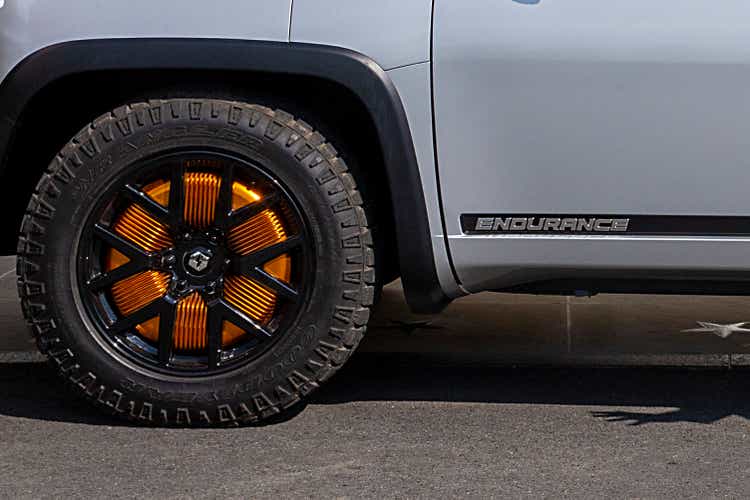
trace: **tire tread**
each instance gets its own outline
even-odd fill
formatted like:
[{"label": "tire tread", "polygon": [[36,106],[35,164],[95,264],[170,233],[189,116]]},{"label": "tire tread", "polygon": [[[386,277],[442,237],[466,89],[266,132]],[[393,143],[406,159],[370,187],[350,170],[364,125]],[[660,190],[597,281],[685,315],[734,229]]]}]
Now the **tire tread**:
[{"label": "tire tread", "polygon": [[[373,302],[375,285],[374,248],[361,196],[344,160],[339,157],[337,150],[307,123],[282,110],[247,103],[209,99],[169,99],[134,103],[121,106],[96,118],[63,147],[44,172],[26,209],[21,226],[17,249],[17,280],[23,314],[40,351],[48,357],[59,374],[75,392],[102,410],[142,424],[187,425],[236,425],[240,423],[256,422],[292,406],[331,377],[346,361],[363,338]],[[290,378],[298,377],[301,383],[292,390],[287,389],[273,401],[266,393],[258,397],[259,401],[244,402],[236,409],[223,404],[214,408],[215,418],[210,418],[206,409],[170,412],[158,407],[158,400],[139,400],[117,388],[101,385],[97,375],[77,362],[75,355],[58,336],[56,320],[50,313],[50,297],[45,285],[37,276],[45,263],[46,248],[42,242],[46,227],[55,216],[55,205],[60,189],[75,176],[82,157],[96,155],[101,141],[108,142],[114,133],[126,138],[135,128],[179,119],[189,114],[191,120],[213,119],[225,115],[232,121],[236,112],[249,127],[264,127],[263,133],[289,150],[301,165],[320,173],[317,178],[326,187],[332,211],[340,222],[346,256],[342,277],[343,290],[334,314],[333,326],[323,338],[306,364],[307,373],[290,374]]]}]

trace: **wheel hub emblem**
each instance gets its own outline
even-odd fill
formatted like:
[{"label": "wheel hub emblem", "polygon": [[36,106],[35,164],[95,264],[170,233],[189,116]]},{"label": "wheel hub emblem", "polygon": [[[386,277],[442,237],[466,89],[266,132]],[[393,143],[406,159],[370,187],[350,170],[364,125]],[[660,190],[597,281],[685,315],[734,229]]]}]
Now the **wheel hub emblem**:
[{"label": "wheel hub emblem", "polygon": [[189,270],[200,274],[208,268],[212,257],[213,256],[211,250],[201,248],[192,251],[187,256],[187,260],[186,264]]}]

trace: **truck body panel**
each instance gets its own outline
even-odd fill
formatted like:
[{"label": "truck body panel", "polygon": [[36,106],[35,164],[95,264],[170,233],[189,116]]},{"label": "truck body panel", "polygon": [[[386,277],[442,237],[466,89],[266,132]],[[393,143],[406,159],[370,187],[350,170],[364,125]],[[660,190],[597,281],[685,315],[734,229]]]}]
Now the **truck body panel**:
[{"label": "truck body panel", "polygon": [[697,0],[655,4],[641,0],[608,4],[587,0],[524,2],[485,0],[444,0],[436,2],[434,26],[434,83],[439,169],[450,248],[460,280],[470,290],[504,287],[535,280],[574,276],[579,269],[608,271],[653,270],[655,275],[665,269],[693,274],[720,268],[748,272],[750,239],[730,238],[614,235],[585,236],[556,234],[466,235],[460,224],[460,215],[475,213],[519,215],[554,214],[627,216],[749,216],[750,208],[745,198],[750,152],[750,35],[745,26],[750,7],[740,0],[712,4]]}]

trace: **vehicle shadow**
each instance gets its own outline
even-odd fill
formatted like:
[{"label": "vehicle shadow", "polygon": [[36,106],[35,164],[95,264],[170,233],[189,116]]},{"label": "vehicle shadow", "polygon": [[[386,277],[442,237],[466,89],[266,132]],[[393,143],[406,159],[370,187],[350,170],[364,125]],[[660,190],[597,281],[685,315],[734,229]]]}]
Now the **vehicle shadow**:
[{"label": "vehicle shadow", "polygon": [[[459,364],[441,362],[437,358],[410,354],[368,354],[356,358],[331,383],[314,397],[311,403],[336,404],[354,401],[402,401],[475,402],[500,404],[605,406],[590,413],[592,417],[632,425],[655,423],[686,422],[708,424],[732,415],[750,419],[750,400],[747,396],[749,369],[661,367],[632,368],[530,366],[520,367],[468,363],[465,359]],[[630,411],[621,407],[633,407],[635,411]]]},{"label": "vehicle shadow", "polygon": [[[355,402],[379,401],[476,402],[495,404],[552,404],[603,407],[590,411],[591,416],[615,423],[638,425],[654,423],[689,422],[707,424],[732,415],[750,419],[750,400],[747,396],[747,381],[750,371],[743,369],[631,368],[555,367],[519,367],[449,362],[444,359],[411,354],[384,354],[362,353],[354,356],[344,369],[311,398],[309,405],[334,405]],[[0,364],[0,415],[24,418],[96,425],[132,425],[92,410],[87,403],[72,396],[57,379],[51,367],[43,363]],[[295,417],[305,409],[301,406],[267,424],[272,425]],[[631,412],[621,407],[634,407]]]}]

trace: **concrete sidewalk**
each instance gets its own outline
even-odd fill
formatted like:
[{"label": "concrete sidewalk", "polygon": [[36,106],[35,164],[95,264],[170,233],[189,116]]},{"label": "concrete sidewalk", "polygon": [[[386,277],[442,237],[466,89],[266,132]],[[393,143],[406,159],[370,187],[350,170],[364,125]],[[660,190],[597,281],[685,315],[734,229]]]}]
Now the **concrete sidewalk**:
[{"label": "concrete sidewalk", "polygon": [[[388,353],[412,353],[451,362],[578,364],[608,364],[729,366],[750,364],[750,335],[737,333],[725,339],[712,334],[683,332],[698,326],[696,322],[735,323],[750,320],[750,298],[733,297],[619,295],[603,295],[587,298],[483,293],[457,300],[438,316],[418,316],[409,312],[398,282],[385,288],[365,340],[359,349],[363,352]],[[35,349],[22,318],[16,295],[14,257],[0,257],[0,352],[29,352]],[[5,359],[30,359],[28,355],[5,355]]]}]

